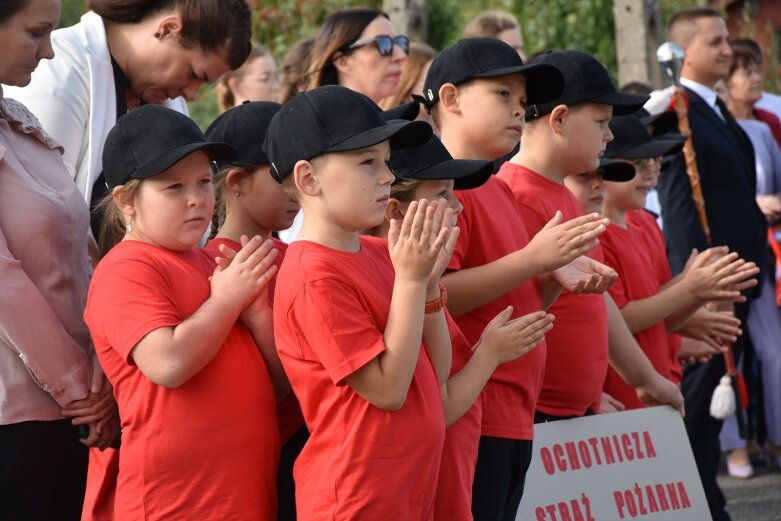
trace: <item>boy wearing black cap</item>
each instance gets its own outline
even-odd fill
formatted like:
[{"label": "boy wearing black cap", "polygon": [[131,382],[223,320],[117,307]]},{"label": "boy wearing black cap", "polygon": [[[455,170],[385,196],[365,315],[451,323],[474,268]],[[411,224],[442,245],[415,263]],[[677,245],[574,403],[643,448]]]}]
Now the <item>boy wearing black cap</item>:
[{"label": "boy wearing black cap", "polygon": [[237,152],[225,143],[207,141],[194,122],[185,115],[151,103],[121,117],[107,137],[103,153],[106,180],[111,191],[104,220],[123,231],[123,239],[104,256],[94,272],[84,315],[103,369],[113,384],[123,428],[114,509],[124,519],[228,519],[246,516],[253,519],[272,519],[276,509],[276,470],[279,453],[279,436],[275,412],[276,402],[269,372],[257,348],[269,330],[256,325],[273,320],[266,295],[268,282],[275,272],[272,244],[253,237],[227,267],[217,269],[213,255],[197,247],[210,222],[213,203],[211,160],[230,160]]},{"label": "boy wearing black cap", "polygon": [[[564,90],[558,98],[548,103],[531,104],[527,109],[527,126],[523,136],[519,153],[496,174],[510,186],[530,234],[539,231],[555,212],[562,211],[568,220],[583,214],[580,205],[563,183],[566,177],[597,168],[606,145],[613,137],[608,125],[612,112],[629,113],[636,111],[647,97],[616,92],[605,68],[590,55],[577,51],[561,51],[541,55],[532,63],[553,65],[561,70],[565,79]],[[634,340],[609,295],[581,295],[563,294],[550,310],[557,316],[557,326],[547,337],[549,353],[542,390],[537,406],[537,421],[545,421],[591,414],[599,397],[609,361],[637,391],[645,403],[670,403],[681,409],[681,396],[676,386],[656,373]],[[598,246],[587,255],[596,261],[602,261],[603,253]]]},{"label": "boy wearing black cap", "polygon": [[[648,220],[643,210],[647,193],[656,185],[661,155],[680,152],[683,145],[683,137],[652,138],[639,118],[631,115],[612,117],[609,128],[616,138],[607,145],[606,156],[634,166],[637,172],[633,180],[624,183],[606,182],[605,215],[612,221],[601,241],[606,262],[619,272],[619,281],[609,289],[610,294],[632,333],[657,372],[671,381],[679,383],[681,374],[677,350],[672,353],[667,331],[677,331],[701,305],[708,301],[741,299],[740,292],[733,289],[733,285],[759,272],[754,265],[745,265],[734,252],[724,256],[726,249],[709,249],[690,258],[687,269],[673,283],[664,250],[659,251],[659,231],[655,237],[643,222]],[[605,381],[603,389],[630,409],[644,407],[632,390],[611,367]],[[679,342],[673,342],[672,347],[679,348]]]},{"label": "boy wearing black cap", "polygon": [[387,242],[360,234],[382,223],[394,178],[386,165],[391,149],[420,145],[431,137],[431,126],[422,122],[384,122],[380,109],[367,97],[340,86],[325,86],[296,95],[272,120],[264,144],[275,178],[286,185],[302,205],[304,216],[300,238],[289,246],[277,282],[273,324],[279,353],[312,434],[294,466],[297,514],[300,519],[429,519],[432,512],[445,425],[440,387],[450,369],[450,345],[443,309],[445,297],[437,283],[449,253],[451,210],[445,210],[445,202],[414,204],[401,224],[393,222]]},{"label": "boy wearing black cap", "polygon": [[[449,292],[449,308],[469,343],[477,342],[486,324],[505,308],[513,305],[513,316],[517,317],[544,309],[562,291],[559,282],[567,282],[562,271],[552,276],[546,273],[566,265],[596,244],[596,238],[606,227],[597,214],[562,224],[556,216],[544,231],[530,240],[522,224],[523,219],[506,185],[492,176],[484,185],[473,190],[458,192],[457,196],[464,208],[459,217],[460,237],[447,273],[442,279]],[[523,126],[524,107],[527,101],[541,102],[557,96],[562,86],[561,74],[552,66],[526,66],[512,47],[491,37],[462,40],[444,51],[433,61],[424,85],[424,103],[441,130],[442,142],[456,159],[492,160],[508,153],[517,145]],[[544,369],[547,348],[543,342],[534,351],[497,369],[483,391],[482,431],[474,480],[472,511],[476,520],[514,519],[522,495],[526,471],[530,462],[534,412]],[[598,273],[587,271],[568,270],[571,290],[598,289],[609,276],[609,270]]]}]

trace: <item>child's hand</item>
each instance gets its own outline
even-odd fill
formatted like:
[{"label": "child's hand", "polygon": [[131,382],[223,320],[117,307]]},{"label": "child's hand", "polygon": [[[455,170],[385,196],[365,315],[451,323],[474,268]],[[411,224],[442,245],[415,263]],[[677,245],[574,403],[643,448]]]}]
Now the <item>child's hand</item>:
[{"label": "child's hand", "polygon": [[431,203],[425,200],[411,202],[401,224],[395,219],[391,220],[388,236],[388,246],[397,279],[411,281],[428,281],[439,258],[442,251],[448,243],[451,233],[452,210],[446,207],[445,202]]},{"label": "child's hand", "polygon": [[608,413],[624,411],[626,408],[624,404],[609,394],[603,391],[602,394],[599,414],[604,414]]},{"label": "child's hand", "polygon": [[735,302],[742,302],[746,299],[741,295],[741,291],[757,284],[756,276],[759,272],[759,268],[754,264],[739,258],[735,251],[722,256],[723,249],[711,248],[696,255],[684,275],[682,282],[688,285],[689,289],[695,298],[705,301],[707,300]]},{"label": "child's hand", "polygon": [[720,350],[724,344],[737,341],[737,337],[743,333],[740,327],[741,321],[734,316],[734,311],[715,311],[707,308],[709,306],[703,306],[694,313],[683,325],[678,331],[681,334],[693,339],[705,342],[715,350]]},{"label": "child's hand", "polygon": [[526,248],[531,248],[533,253],[532,258],[539,263],[543,272],[551,271],[563,266],[589,251],[598,245],[598,237],[605,231],[609,221],[598,214],[594,213],[576,218],[562,224],[562,213],[558,210],[555,216],[532,238]]},{"label": "child's hand", "polygon": [[278,269],[272,264],[279,251],[273,248],[273,243],[270,239],[262,243],[260,238],[256,236],[249,240],[242,235],[242,248],[230,262],[227,267],[217,266],[211,279],[211,297],[236,310],[237,314],[249,306],[260,293],[265,293],[268,284]]},{"label": "child's hand", "polygon": [[711,359],[712,357],[722,353],[726,350],[726,346],[714,346],[707,342],[690,338],[683,338],[680,350],[677,354],[678,360],[682,363],[693,365],[697,363],[704,363]]},{"label": "child's hand", "polygon": [[543,311],[531,313],[510,321],[514,309],[510,305],[487,324],[475,349],[483,351],[492,356],[497,365],[514,360],[524,355],[539,344],[547,333],[553,326],[554,316]]},{"label": "child's hand", "polygon": [[617,272],[609,267],[584,255],[575,259],[568,264],[551,272],[554,279],[567,291],[572,294],[593,293],[602,293],[615,283],[618,277]]}]

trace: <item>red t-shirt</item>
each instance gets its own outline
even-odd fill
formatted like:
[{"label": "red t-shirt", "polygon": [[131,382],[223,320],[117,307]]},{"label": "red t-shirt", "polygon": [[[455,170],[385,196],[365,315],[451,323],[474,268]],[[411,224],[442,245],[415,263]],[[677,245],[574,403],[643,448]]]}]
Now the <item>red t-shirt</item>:
[{"label": "red t-shirt", "polygon": [[[632,301],[646,299],[659,293],[660,287],[657,270],[650,250],[643,232],[634,224],[628,223],[626,229],[611,224],[600,238],[605,257],[605,262],[617,271],[619,278],[609,291],[618,308],[622,308]],[[645,329],[634,333],[634,337],[656,370],[664,376],[669,377],[670,369],[668,336],[665,322],[661,321]],[[638,399],[634,389],[625,382],[613,369],[609,368],[603,389],[630,409],[643,408],[644,404]]]},{"label": "red t-shirt", "polygon": [[[277,404],[277,416],[280,432],[280,438],[282,444],[286,443],[292,436],[302,428],[305,424],[298,401],[293,392],[286,396]],[[241,249],[241,244],[230,239],[222,238],[216,238],[210,240],[204,248],[215,256],[219,256],[223,255],[219,251],[219,245],[225,245],[237,252]],[[280,240],[272,237],[271,239],[279,253],[273,263],[277,268],[281,267],[288,245]],[[276,282],[276,276],[269,284],[268,294],[270,303],[273,309]]]},{"label": "red t-shirt", "polygon": [[[656,267],[657,280],[660,288],[669,282],[672,278],[672,273],[667,258],[664,237],[655,217],[646,210],[629,210],[627,214],[627,222],[642,231],[646,239],[651,259]],[[682,340],[678,334],[668,334],[669,360],[669,373],[668,378],[679,385],[682,378],[682,366],[677,356],[680,349]]]},{"label": "red t-shirt", "polygon": [[[459,419],[446,429],[434,510],[434,519],[438,521],[472,521],[472,488],[481,430],[482,404],[479,396],[470,409]],[[472,353],[471,346],[449,313],[445,310],[449,329],[452,349],[451,376],[459,372],[471,358]]]},{"label": "red t-shirt", "polygon": [[[456,195],[464,208],[457,221],[461,231],[449,267],[452,271],[482,266],[523,248],[530,242],[523,223],[524,218],[518,210],[506,185],[492,176],[484,185],[473,190],[457,191]],[[544,340],[534,349],[519,359],[502,365],[497,368],[482,392],[483,413],[482,420],[482,435],[519,440],[532,440],[534,435],[533,424],[534,412],[541,387],[546,357],[546,345]],[[509,288],[507,293],[487,304],[454,319],[471,345],[477,343],[487,324],[509,305],[513,305],[513,319],[542,309],[541,295],[536,281],[528,281],[515,288]]]},{"label": "red t-shirt", "polygon": [[278,279],[274,311],[276,344],[282,361],[301,406],[311,436],[294,465],[297,516],[306,520],[379,519],[428,519],[432,517],[437,479],[445,431],[441,391],[434,366],[426,350],[422,347],[404,406],[396,411],[386,411],[372,405],[345,383],[345,378],[385,351],[383,335],[389,312],[395,276],[385,240],[361,236],[359,252],[345,252],[304,240],[295,241],[289,245]]},{"label": "red t-shirt", "polygon": [[130,353],[142,338],[155,329],[176,326],[193,314],[210,297],[209,277],[215,266],[212,255],[198,248],[179,253],[137,241],[122,241],[96,267],[90,287],[85,314],[100,362],[114,388],[123,430],[114,513],[123,520],[186,519],[220,520],[227,519],[273,519],[276,508],[276,470],[280,448],[274,391],[266,367],[249,331],[239,323],[234,326],[214,359],[196,375],[179,387],[170,389],[155,384],[141,373],[131,360]]},{"label": "red t-shirt", "polygon": [[[542,389],[537,406],[538,410],[554,416],[581,416],[599,398],[608,365],[607,311],[603,295],[595,294],[573,295],[564,291],[548,311],[555,316],[554,328],[546,334],[548,352]],[[565,221],[584,215],[581,206],[566,187],[528,169],[512,163],[506,162],[496,175],[509,186],[526,225],[528,235],[533,237],[553,218],[557,210],[561,211]],[[603,255],[600,247],[588,253],[589,257],[601,262]]]}]

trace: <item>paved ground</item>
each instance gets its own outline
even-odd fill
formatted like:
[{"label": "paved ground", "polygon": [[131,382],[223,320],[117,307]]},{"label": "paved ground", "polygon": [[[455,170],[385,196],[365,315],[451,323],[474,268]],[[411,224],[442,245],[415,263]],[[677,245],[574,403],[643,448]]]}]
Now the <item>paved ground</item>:
[{"label": "paved ground", "polygon": [[754,476],[746,480],[731,478],[724,471],[719,478],[719,482],[727,497],[728,501],[727,509],[731,516],[733,521],[781,521],[781,472],[778,468],[772,469],[756,466]]}]

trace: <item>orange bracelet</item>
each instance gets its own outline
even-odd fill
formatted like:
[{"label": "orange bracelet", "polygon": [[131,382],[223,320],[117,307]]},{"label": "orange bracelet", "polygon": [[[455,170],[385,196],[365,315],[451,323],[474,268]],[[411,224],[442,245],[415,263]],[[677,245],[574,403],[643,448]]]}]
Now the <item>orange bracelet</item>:
[{"label": "orange bracelet", "polygon": [[439,297],[425,303],[425,314],[436,313],[443,309],[446,303],[447,299],[447,292],[445,287],[440,283],[439,285],[440,293]]}]

